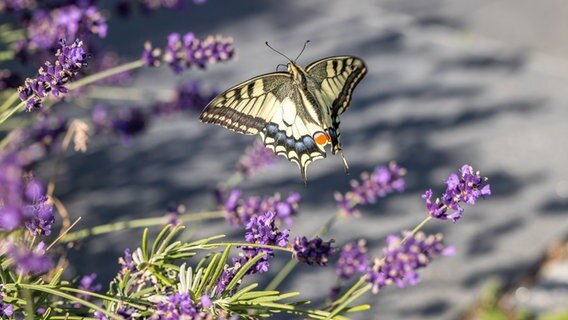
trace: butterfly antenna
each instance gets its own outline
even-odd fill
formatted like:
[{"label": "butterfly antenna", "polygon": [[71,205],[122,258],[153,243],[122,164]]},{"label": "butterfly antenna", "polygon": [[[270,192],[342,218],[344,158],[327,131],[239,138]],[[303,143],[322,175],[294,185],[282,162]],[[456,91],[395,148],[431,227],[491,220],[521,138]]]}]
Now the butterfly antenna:
[{"label": "butterfly antenna", "polygon": [[277,53],[281,55],[287,59],[287,60],[291,61],[292,60],[285,55],[279,51],[275,49],[271,46],[269,45],[268,41],[265,41],[265,44],[271,49]]},{"label": "butterfly antenna", "polygon": [[304,45],[301,51],[298,55],[294,61],[297,61],[304,51],[306,49],[307,45],[310,41],[311,40],[307,40],[304,44]]},{"label": "butterfly antenna", "polygon": [[278,64],[276,68],[277,73],[278,72],[278,68],[281,66],[285,67],[286,69],[286,65],[284,64]]}]

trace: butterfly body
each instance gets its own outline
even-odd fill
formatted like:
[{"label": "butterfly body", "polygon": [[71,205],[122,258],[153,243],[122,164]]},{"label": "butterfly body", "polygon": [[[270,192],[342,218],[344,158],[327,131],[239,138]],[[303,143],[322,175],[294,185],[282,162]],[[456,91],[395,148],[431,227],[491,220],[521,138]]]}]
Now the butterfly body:
[{"label": "butterfly body", "polygon": [[326,157],[325,146],[330,145],[333,154],[340,153],[343,157],[345,170],[349,170],[343,155],[340,140],[339,117],[348,107],[353,90],[366,73],[366,66],[361,59],[350,56],[338,56],[319,60],[308,65],[305,69],[293,61],[288,62],[288,72],[275,72],[259,76],[232,87],[212,100],[205,108],[200,117],[203,122],[214,123],[243,134],[259,134],[265,145],[279,155],[283,155],[289,160],[298,164],[305,182],[307,179],[307,167],[310,162]]}]

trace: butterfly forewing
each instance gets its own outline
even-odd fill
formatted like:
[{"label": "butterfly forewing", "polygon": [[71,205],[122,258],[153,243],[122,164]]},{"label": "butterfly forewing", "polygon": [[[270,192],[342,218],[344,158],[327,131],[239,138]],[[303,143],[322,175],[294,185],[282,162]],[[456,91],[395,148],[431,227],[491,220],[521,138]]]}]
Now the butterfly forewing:
[{"label": "butterfly forewing", "polygon": [[245,134],[256,134],[265,128],[267,121],[271,119],[275,113],[280,107],[285,94],[290,90],[293,84],[290,73],[278,72],[259,76],[244,82],[229,89],[212,100],[205,108],[200,117],[201,121],[220,125],[234,131]]}]

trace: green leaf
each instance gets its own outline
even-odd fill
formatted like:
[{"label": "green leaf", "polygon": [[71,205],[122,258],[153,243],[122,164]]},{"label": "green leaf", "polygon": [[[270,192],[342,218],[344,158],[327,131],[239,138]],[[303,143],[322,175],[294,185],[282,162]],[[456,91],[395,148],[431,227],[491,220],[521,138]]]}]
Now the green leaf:
[{"label": "green leaf", "polygon": [[208,266],[205,270],[204,272],[204,276],[202,278],[196,291],[192,292],[195,294],[201,294],[203,289],[209,280],[210,275],[212,274],[215,267],[216,267],[216,263],[220,256],[220,254],[218,253],[214,255],[213,256]]},{"label": "green leaf", "polygon": [[232,246],[228,245],[225,249],[222,255],[217,264],[217,266],[214,273],[209,280],[209,284],[206,289],[206,292],[210,292],[213,288],[221,275],[225,265]]},{"label": "green leaf", "polygon": [[[148,261],[148,250],[147,252],[148,244],[148,228],[145,228],[143,232],[142,239],[142,248],[141,248],[144,261]],[[153,253],[153,248],[152,251]]]},{"label": "green leaf", "polygon": [[251,259],[244,264],[227,286],[225,290],[225,292],[229,292],[235,287],[248,271],[251,268],[261,259],[265,256],[265,252],[261,252]]},{"label": "green leaf", "polygon": [[[155,252],[156,254],[157,247],[165,236],[168,231],[170,231],[171,227],[172,226],[168,224],[163,228],[157,236],[152,245],[151,256],[154,256]],[[147,230],[146,228],[145,231]]]}]

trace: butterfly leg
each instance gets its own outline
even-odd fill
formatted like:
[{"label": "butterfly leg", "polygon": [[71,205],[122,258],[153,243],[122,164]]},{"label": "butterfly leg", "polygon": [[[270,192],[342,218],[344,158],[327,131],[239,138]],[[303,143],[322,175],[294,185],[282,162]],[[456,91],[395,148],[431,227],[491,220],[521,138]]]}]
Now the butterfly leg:
[{"label": "butterfly leg", "polygon": [[336,154],[339,153],[343,161],[344,169],[345,173],[349,175],[349,167],[346,159],[342,151],[341,142],[340,144],[339,135],[340,137],[339,129],[336,129],[332,127],[327,130],[331,138],[332,150],[332,154]]}]

